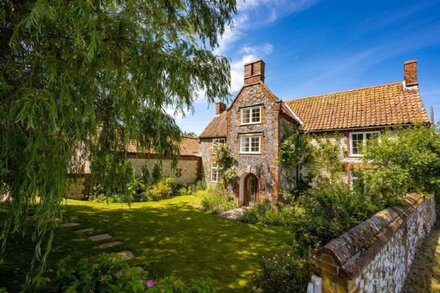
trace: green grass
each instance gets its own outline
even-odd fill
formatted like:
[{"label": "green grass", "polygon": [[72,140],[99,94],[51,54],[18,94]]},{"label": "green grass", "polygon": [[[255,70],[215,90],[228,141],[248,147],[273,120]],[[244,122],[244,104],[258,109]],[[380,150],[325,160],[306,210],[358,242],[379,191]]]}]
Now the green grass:
[{"label": "green grass", "polygon": [[[76,229],[94,227],[95,233],[104,232],[112,234],[115,239],[124,241],[123,245],[104,251],[108,252],[129,249],[136,257],[130,261],[133,265],[144,265],[157,278],[173,275],[183,279],[200,278],[210,278],[217,289],[224,291],[248,291],[251,278],[259,269],[258,259],[264,255],[272,255],[281,249],[289,247],[292,241],[292,235],[288,228],[251,225],[224,219],[198,210],[199,198],[191,196],[181,196],[159,202],[135,203],[129,207],[122,204],[109,204],[69,200],[64,207],[65,211],[64,221],[79,221],[82,226],[71,228],[61,229],[57,231],[50,263],[54,263],[61,258],[69,254],[76,258],[97,256],[102,250],[95,248],[92,242],[86,236],[79,236],[71,232]],[[10,247],[6,256],[6,263],[0,267],[0,287],[2,281],[10,285],[12,279],[17,279],[21,271],[26,270],[26,266],[32,253],[32,247],[29,240],[15,239],[14,248]],[[21,270],[13,274],[15,268]]]},{"label": "green grass", "polygon": [[436,198],[437,208],[437,222],[431,234],[425,239],[423,241],[415,256],[414,260],[402,291],[404,293],[415,293],[436,292],[440,292],[440,213],[440,204],[439,197]]}]

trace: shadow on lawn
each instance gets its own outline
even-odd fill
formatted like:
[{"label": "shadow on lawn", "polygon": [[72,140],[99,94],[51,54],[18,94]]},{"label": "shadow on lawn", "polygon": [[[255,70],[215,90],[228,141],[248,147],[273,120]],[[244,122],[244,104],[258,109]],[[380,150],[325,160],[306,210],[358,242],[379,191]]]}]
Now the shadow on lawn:
[{"label": "shadow on lawn", "polygon": [[[137,265],[146,264],[155,277],[162,277],[173,275],[184,279],[199,278],[208,278],[213,280],[215,286],[220,289],[245,289],[251,278],[259,269],[258,261],[261,256],[274,254],[280,249],[288,247],[291,243],[291,234],[287,228],[251,225],[219,218],[218,216],[207,214],[195,208],[190,204],[170,204],[165,207],[156,207],[152,206],[144,207],[109,209],[99,209],[88,206],[67,206],[66,216],[71,220],[76,220],[80,222],[82,227],[93,227],[98,231],[111,233],[115,239],[124,241],[124,248],[132,251],[136,257],[132,262]],[[101,252],[88,250],[88,254]]]}]

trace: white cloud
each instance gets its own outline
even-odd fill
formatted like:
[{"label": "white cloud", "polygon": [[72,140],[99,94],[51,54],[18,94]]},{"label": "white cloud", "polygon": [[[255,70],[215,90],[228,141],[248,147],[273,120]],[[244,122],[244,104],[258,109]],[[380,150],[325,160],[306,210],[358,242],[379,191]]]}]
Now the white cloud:
[{"label": "white cloud", "polygon": [[230,26],[226,28],[225,32],[219,42],[219,47],[214,51],[218,54],[222,55],[232,48],[235,42],[244,35],[246,31],[252,28],[254,29],[271,23],[287,15],[307,9],[319,1],[320,0],[237,0],[237,14],[234,18]]},{"label": "white cloud", "polygon": [[237,0],[237,14],[234,18],[231,25],[227,27],[225,32],[219,42],[219,46],[214,52],[219,55],[227,55],[232,52],[238,54],[231,62],[231,92],[233,93],[239,90],[243,83],[243,65],[248,62],[255,60],[260,59],[269,55],[273,52],[273,45],[269,43],[255,46],[244,45],[237,49],[237,43],[239,39],[245,36],[247,31],[267,25],[287,15],[306,9],[319,1],[317,0]]}]

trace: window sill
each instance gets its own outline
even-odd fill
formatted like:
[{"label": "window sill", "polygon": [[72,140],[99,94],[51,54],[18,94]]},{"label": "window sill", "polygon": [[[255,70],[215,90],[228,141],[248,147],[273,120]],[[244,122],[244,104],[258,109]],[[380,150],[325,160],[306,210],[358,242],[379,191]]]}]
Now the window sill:
[{"label": "window sill", "polygon": [[255,125],[262,124],[262,122],[253,122],[251,123],[242,123],[238,126],[246,126]]},{"label": "window sill", "polygon": [[259,152],[252,152],[248,153],[244,152],[240,152],[239,155],[260,155],[263,153]]}]

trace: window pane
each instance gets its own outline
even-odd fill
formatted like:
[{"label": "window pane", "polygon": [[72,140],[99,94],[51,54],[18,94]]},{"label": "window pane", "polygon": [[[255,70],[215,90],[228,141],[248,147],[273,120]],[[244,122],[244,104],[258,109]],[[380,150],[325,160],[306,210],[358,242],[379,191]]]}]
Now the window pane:
[{"label": "window pane", "polygon": [[259,137],[251,137],[251,151],[254,152],[259,152],[260,150],[260,144]]},{"label": "window pane", "polygon": [[211,181],[216,182],[217,182],[219,178],[219,174],[218,167],[216,163],[213,163],[211,166]]},{"label": "window pane", "polygon": [[259,122],[261,121],[260,108],[260,107],[256,108],[253,108],[252,113],[252,122]]},{"label": "window pane", "polygon": [[242,137],[241,140],[241,152],[249,152],[250,147],[249,138],[247,137]]},{"label": "window pane", "polygon": [[361,154],[361,150],[363,143],[363,134],[361,133],[357,134],[352,134],[352,142],[351,140],[352,146],[352,154],[358,155],[356,154]]},{"label": "window pane", "polygon": [[250,123],[250,109],[242,109],[241,112],[241,123],[243,124]]}]

